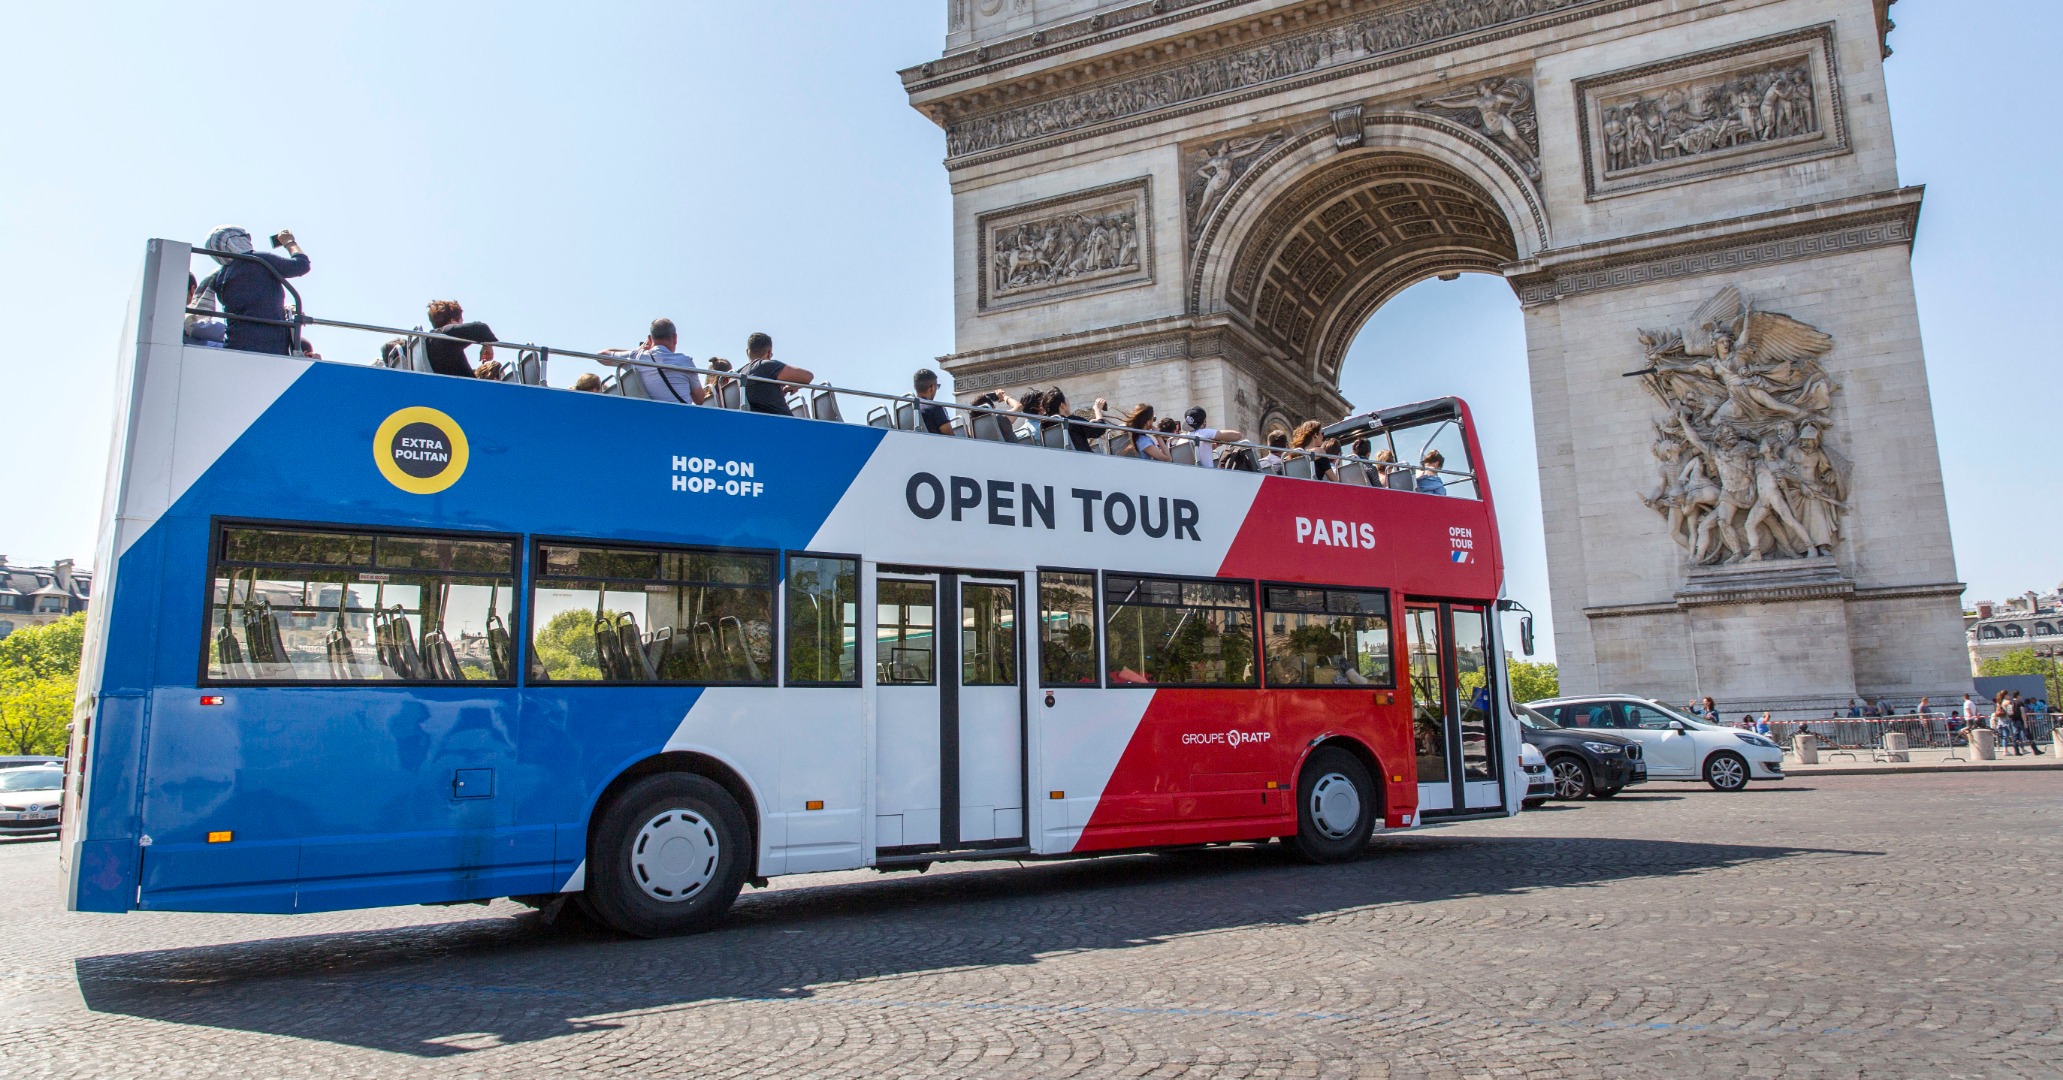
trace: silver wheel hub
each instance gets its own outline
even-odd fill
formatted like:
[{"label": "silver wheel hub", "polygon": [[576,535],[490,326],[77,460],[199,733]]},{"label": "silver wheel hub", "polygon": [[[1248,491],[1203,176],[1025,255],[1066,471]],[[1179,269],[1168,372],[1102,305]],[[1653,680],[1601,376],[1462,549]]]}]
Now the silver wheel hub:
[{"label": "silver wheel hub", "polygon": [[1313,787],[1310,798],[1310,816],[1318,831],[1329,839],[1341,839],[1351,834],[1360,821],[1362,805],[1361,796],[1352,781],[1341,773],[1328,773],[1320,778]]},{"label": "silver wheel hub", "polygon": [[1720,758],[1711,765],[1712,777],[1720,785],[1728,788],[1739,786],[1745,781],[1743,768],[1739,762],[1731,758]]},{"label": "silver wheel hub", "polygon": [[654,899],[671,904],[692,899],[714,879],[722,850],[714,825],[693,811],[675,808],[656,813],[638,832],[631,849],[630,868],[641,890]]},{"label": "silver wheel hub", "polygon": [[1554,764],[1553,769],[1557,796],[1564,799],[1575,799],[1587,794],[1581,768],[1576,763],[1568,761],[1559,761]]}]

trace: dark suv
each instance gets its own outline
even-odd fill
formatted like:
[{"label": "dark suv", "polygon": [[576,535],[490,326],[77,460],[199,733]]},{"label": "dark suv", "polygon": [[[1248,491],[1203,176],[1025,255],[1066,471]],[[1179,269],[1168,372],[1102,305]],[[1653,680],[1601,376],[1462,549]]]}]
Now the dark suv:
[{"label": "dark suv", "polygon": [[1647,769],[1640,742],[1623,736],[1594,730],[1562,728],[1540,712],[1523,705],[1515,705],[1524,741],[1535,746],[1545,756],[1555,781],[1555,798],[1570,800],[1589,796],[1603,798],[1614,796],[1629,785],[1647,782]]}]

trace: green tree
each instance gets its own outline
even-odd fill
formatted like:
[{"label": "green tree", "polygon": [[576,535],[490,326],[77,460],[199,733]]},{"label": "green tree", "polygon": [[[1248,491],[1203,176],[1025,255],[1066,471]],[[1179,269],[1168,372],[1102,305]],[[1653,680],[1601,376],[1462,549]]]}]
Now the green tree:
[{"label": "green tree", "polygon": [[[563,681],[598,680],[602,676],[597,662],[595,631],[596,614],[585,610],[567,610],[554,616],[536,632],[533,644],[533,654],[550,679]],[[613,623],[616,613],[604,611],[600,617]]]},{"label": "green tree", "polygon": [[1557,696],[1560,692],[1557,666],[1547,662],[1530,662],[1507,657],[1508,674],[1513,700],[1520,703]]},{"label": "green tree", "polygon": [[2037,675],[2043,677],[2047,691],[2047,698],[2052,704],[2063,700],[2063,663],[2051,658],[2039,657],[2030,647],[2012,651],[2000,656],[1982,661],[1980,665],[1980,675],[1987,676]]},{"label": "green tree", "polygon": [[66,725],[70,722],[83,646],[86,615],[80,612],[49,624],[19,630],[0,640],[0,752],[15,754],[56,754],[64,749]]}]

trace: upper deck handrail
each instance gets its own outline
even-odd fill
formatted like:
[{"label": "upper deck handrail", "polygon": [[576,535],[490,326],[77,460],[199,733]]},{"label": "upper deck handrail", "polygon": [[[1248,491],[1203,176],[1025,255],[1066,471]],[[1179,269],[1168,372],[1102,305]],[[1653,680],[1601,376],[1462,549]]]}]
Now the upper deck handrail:
[{"label": "upper deck handrail", "polygon": [[[610,355],[498,340],[483,342],[416,328],[409,329],[313,317],[302,309],[298,292],[267,263],[249,256],[195,247],[192,253],[248,259],[266,268],[295,298],[293,317],[285,321],[233,315],[187,307],[187,313],[293,327],[297,347],[300,342],[299,325],[316,325],[501,348],[534,353],[543,361],[553,356],[575,357],[621,368],[629,367],[674,373],[690,373],[709,380],[766,383],[794,389],[839,394],[888,403],[890,407],[929,404],[967,415],[961,431],[950,437],[974,438],[972,421],[978,415],[1026,421],[1038,432],[1048,424],[1079,424],[1097,429],[1097,439],[1121,432],[1132,436],[1143,435],[1194,445],[1199,453],[1213,453],[1220,447],[1247,449],[1261,456],[1275,454],[1286,460],[1299,457],[1332,462],[1335,474],[1339,465],[1353,464],[1384,472],[1401,471],[1439,476],[1446,482],[1471,482],[1477,479],[1473,471],[1428,467],[1403,461],[1377,462],[1314,450],[1276,448],[1246,440],[1234,441],[1201,440],[1191,432],[1168,432],[1128,427],[1112,421],[1050,416],[920,397],[913,393],[900,395],[840,387],[827,382],[809,384],[745,374],[743,370],[722,370],[641,360],[631,355]],[[1373,432],[1388,432],[1420,426],[1407,421],[1414,418],[1426,423],[1459,423],[1460,417],[1450,399],[1439,399],[1357,415],[1323,429],[1326,436],[1377,417],[1392,418],[1369,429]],[[1074,452],[1070,440],[1068,447],[1047,447],[1040,440],[1021,445]],[[1370,475],[1369,486],[1382,487],[1384,483]],[[790,417],[814,421],[816,417]]]}]

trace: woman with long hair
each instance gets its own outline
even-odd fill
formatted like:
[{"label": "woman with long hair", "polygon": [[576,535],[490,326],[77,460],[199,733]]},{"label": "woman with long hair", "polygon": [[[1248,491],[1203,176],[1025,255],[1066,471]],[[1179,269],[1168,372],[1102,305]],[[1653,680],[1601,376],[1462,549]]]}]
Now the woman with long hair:
[{"label": "woman with long hair", "polygon": [[1308,420],[1295,427],[1290,439],[1290,448],[1301,452],[1313,460],[1313,479],[1330,479],[1332,475],[1332,462],[1327,458],[1319,455],[1326,453],[1322,431],[1323,425],[1318,420]]},{"label": "woman with long hair", "polygon": [[1135,406],[1123,419],[1122,426],[1127,429],[1126,437],[1131,439],[1138,456],[1164,462],[1171,461],[1170,456],[1156,435],[1148,433],[1156,426],[1156,416],[1154,408],[1149,404],[1142,403]]}]

